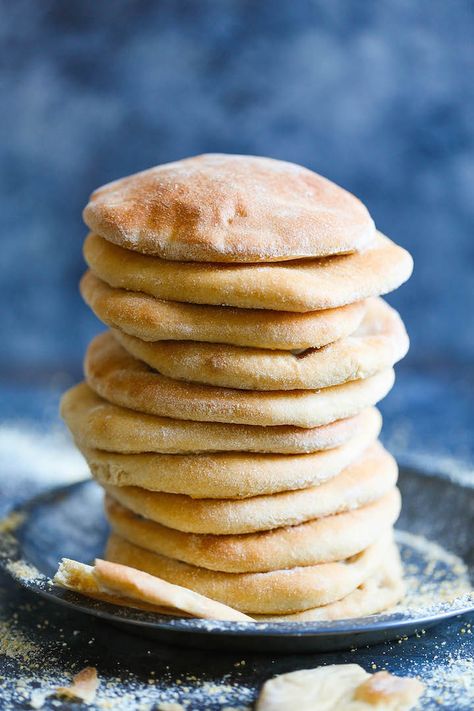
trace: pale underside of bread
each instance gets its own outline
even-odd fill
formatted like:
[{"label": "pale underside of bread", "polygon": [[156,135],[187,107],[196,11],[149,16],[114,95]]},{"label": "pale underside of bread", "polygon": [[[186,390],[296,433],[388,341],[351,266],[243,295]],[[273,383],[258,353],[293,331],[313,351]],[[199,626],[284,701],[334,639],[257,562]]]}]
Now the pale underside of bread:
[{"label": "pale underside of bread", "polygon": [[208,570],[153,553],[130,543],[115,534],[110,535],[105,556],[107,560],[139,569],[173,583],[193,590],[248,614],[285,614],[305,610],[339,600],[355,590],[381,566],[391,539],[391,534],[384,533],[377,542],[352,558],[343,561],[262,573],[228,573]]},{"label": "pale underside of bread", "polygon": [[246,533],[294,525],[309,520],[357,508],[383,496],[395,486],[398,472],[395,460],[378,443],[373,445],[355,462],[350,465],[337,476],[310,488],[242,499],[198,499],[183,495],[148,491],[137,487],[124,487],[106,486],[107,492],[121,504],[135,513],[174,529],[194,533],[231,534]]},{"label": "pale underside of bread", "polygon": [[394,369],[386,369],[368,378],[349,382],[320,390],[296,391],[252,391],[223,388],[207,385],[185,383],[163,376],[129,354],[118,343],[109,331],[96,337],[89,346],[84,363],[85,376],[89,386],[102,397],[115,404],[149,414],[186,420],[206,421],[267,426],[290,425],[306,428],[315,427],[355,415],[364,409],[375,404],[389,392],[394,382]]},{"label": "pale underside of bread", "polygon": [[145,294],[111,287],[88,271],[82,278],[80,288],[83,298],[99,319],[109,326],[146,341],[169,340],[180,340],[233,344],[238,346],[289,350],[321,347],[355,331],[364,315],[364,302],[358,302],[332,309],[299,313],[192,304],[161,300]]},{"label": "pale underside of bread", "polygon": [[254,707],[254,711],[287,711],[294,708],[300,711],[408,711],[421,708],[418,702],[425,685],[416,678],[410,677],[397,677],[385,670],[368,673],[363,667],[356,664],[323,664],[316,667],[280,674],[267,680],[260,691],[258,699]]},{"label": "pale underside of bread", "polygon": [[334,308],[390,292],[409,278],[414,263],[408,252],[379,233],[373,243],[365,251],[322,259],[263,264],[230,265],[167,261],[121,248],[94,234],[88,235],[84,247],[84,257],[93,273],[112,287],[145,293],[156,298],[172,301],[253,309],[265,309],[295,312],[306,312]]},{"label": "pale underside of bread", "polygon": [[291,426],[268,427],[207,422],[197,422],[152,416],[112,404],[100,397],[84,382],[66,391],[61,401],[61,414],[80,447],[96,448],[108,451],[128,453],[151,452],[174,453],[231,452],[278,453],[284,454],[307,453],[329,449],[340,445],[365,428],[370,409],[350,418],[342,419],[324,426],[308,429]]},{"label": "pale underside of bread", "polygon": [[324,388],[350,381],[369,377],[380,371],[391,367],[407,353],[409,343],[407,333],[397,312],[381,299],[369,299],[363,321],[355,332],[323,347],[291,352],[278,350],[247,348],[225,344],[185,341],[166,341],[146,342],[114,328],[114,336],[129,353],[163,375],[174,379],[223,387],[250,390],[284,390]]},{"label": "pale underside of bread", "polygon": [[148,169],[101,187],[92,194],[83,214],[84,220],[89,227],[112,242],[137,251],[175,260],[242,262],[281,260],[343,253],[363,248],[373,237],[375,230],[373,221],[364,205],[354,196],[325,178],[301,166],[265,157],[213,154],[205,154]]},{"label": "pale underside of bread", "polygon": [[384,531],[393,526],[400,512],[400,495],[395,488],[383,497],[357,509],[310,521],[297,525],[249,534],[217,535],[185,533],[143,518],[120,505],[110,497],[106,497],[105,508],[106,514],[113,531],[122,538],[149,551],[204,568],[231,573],[260,572],[338,561],[355,555],[374,543]]},{"label": "pale underside of bread", "polygon": [[174,454],[144,453],[126,454],[94,449],[78,444],[95,478],[103,485],[124,486],[135,486],[152,491],[159,491],[174,494],[183,494],[196,498],[244,498],[310,487],[334,477],[358,457],[379,435],[382,423],[380,413],[375,409],[369,409],[360,414],[360,428],[348,441],[337,447],[308,454],[264,454],[241,452],[223,452],[200,454]]}]

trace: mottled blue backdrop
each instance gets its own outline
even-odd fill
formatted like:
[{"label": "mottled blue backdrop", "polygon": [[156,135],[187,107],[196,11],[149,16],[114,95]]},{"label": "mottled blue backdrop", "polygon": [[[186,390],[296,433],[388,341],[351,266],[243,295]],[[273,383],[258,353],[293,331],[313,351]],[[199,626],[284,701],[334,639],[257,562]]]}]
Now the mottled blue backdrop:
[{"label": "mottled blue backdrop", "polygon": [[414,367],[473,362],[474,348],[474,293],[473,258],[474,187],[473,4],[471,0],[289,0],[103,1],[4,0],[1,5],[1,159],[1,371],[3,376],[35,379],[63,371],[77,377],[85,343],[100,326],[79,299],[76,285],[83,269],[80,246],[85,233],[80,214],[90,190],[102,183],[148,166],[208,150],[264,154],[303,163],[349,188],[367,203],[380,228],[413,252],[417,267],[412,281],[392,298],[407,322],[412,339],[411,363]]}]

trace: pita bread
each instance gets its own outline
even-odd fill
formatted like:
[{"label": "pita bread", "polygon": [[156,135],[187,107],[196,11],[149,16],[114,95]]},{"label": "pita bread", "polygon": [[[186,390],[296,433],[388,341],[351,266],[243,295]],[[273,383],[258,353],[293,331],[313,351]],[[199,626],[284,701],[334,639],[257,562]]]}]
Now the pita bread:
[{"label": "pita bread", "polygon": [[371,615],[384,610],[398,602],[403,595],[404,590],[398,553],[395,546],[391,546],[381,568],[351,593],[341,600],[301,612],[288,615],[249,617],[235,610],[180,586],[176,586],[136,569],[97,559],[94,567],[68,559],[63,558],[53,580],[55,584],[82,594],[114,604],[164,614],[199,617],[222,620],[288,622],[344,619]]},{"label": "pita bread", "polygon": [[392,544],[388,549],[379,569],[350,594],[338,601],[319,607],[288,615],[276,616],[257,616],[257,620],[276,622],[295,622],[326,621],[365,617],[379,613],[397,604],[404,596],[405,588],[402,577],[403,573],[398,548]]},{"label": "pita bread", "polygon": [[107,560],[139,569],[173,583],[193,590],[248,614],[285,614],[304,610],[339,600],[355,590],[379,568],[386,555],[387,548],[390,544],[391,534],[382,535],[379,540],[359,554],[343,561],[262,573],[228,573],[208,570],[153,553],[132,544],[112,533],[109,539],[105,556]]},{"label": "pita bread", "polygon": [[366,379],[354,381],[317,391],[249,391],[186,383],[168,378],[152,370],[145,364],[127,353],[113,337],[109,331],[94,338],[88,348],[84,365],[85,377],[90,387],[109,402],[149,414],[186,420],[206,421],[267,426],[290,425],[307,428],[321,426],[337,420],[355,415],[364,409],[375,404],[389,392],[394,382],[394,372],[390,368]]},{"label": "pita bread", "polygon": [[121,248],[94,234],[88,235],[84,247],[85,260],[93,273],[112,287],[145,293],[158,299],[172,301],[253,309],[265,309],[296,312],[304,312],[335,308],[392,291],[409,278],[413,268],[413,261],[409,253],[378,232],[376,239],[362,252],[322,259],[262,264],[230,265],[167,261]]},{"label": "pita bread", "polygon": [[205,597],[188,589],[177,586],[138,570],[96,558],[94,567],[67,558],[63,558],[53,579],[54,584],[91,597],[113,603],[153,611],[178,611],[197,618],[237,621],[251,621],[251,618],[222,604]]},{"label": "pita bread", "polygon": [[335,309],[302,313],[258,310],[191,304],[159,300],[142,293],[112,288],[88,271],[81,280],[80,288],[83,298],[99,319],[108,325],[145,341],[174,340],[225,343],[248,347],[289,350],[323,346],[353,332],[359,326],[365,310],[364,303],[359,302]]},{"label": "pita bread", "polygon": [[196,499],[183,495],[152,492],[136,487],[116,487],[108,485],[105,490],[121,504],[135,513],[164,525],[181,531],[205,534],[239,534],[294,525],[310,520],[357,508],[380,498],[393,488],[397,480],[398,472],[397,465],[392,456],[378,443],[371,446],[363,456],[330,480],[311,488],[241,499]]},{"label": "pita bread", "polygon": [[347,441],[357,433],[363,431],[372,410],[367,410],[354,417],[337,421],[321,427],[304,429],[290,426],[266,427],[190,421],[152,416],[114,405],[101,398],[83,382],[66,392],[61,399],[61,413],[80,448],[86,447],[125,453],[154,452],[169,453],[234,452],[277,453],[285,454],[308,453],[333,448]]},{"label": "pita bread", "polygon": [[297,257],[320,256],[353,251],[366,245],[374,235],[374,224],[365,206],[352,195],[330,181],[303,167],[290,163],[263,157],[216,154],[205,154],[152,168],[103,186],[93,193],[83,213],[84,220],[89,227],[112,242],[139,252],[158,255],[167,259],[227,262],[248,262],[292,259]]},{"label": "pita bread", "polygon": [[323,665],[314,669],[307,669],[280,675],[266,682],[263,687],[255,707],[255,711],[287,711],[291,708],[297,708],[301,711],[408,711],[414,707],[423,691],[424,686],[418,679],[397,677],[384,670],[370,675],[357,664]]},{"label": "pita bread", "polygon": [[115,338],[131,354],[165,376],[175,379],[231,388],[255,390],[284,390],[324,388],[350,381],[369,377],[380,371],[391,367],[407,353],[409,343],[405,328],[397,312],[381,299],[369,299],[367,303],[366,315],[356,332],[324,347],[296,352],[246,348],[223,344],[201,343],[186,341],[168,341],[146,342],[117,330],[113,332]]},{"label": "pita bread", "polygon": [[308,454],[286,455],[259,454],[238,452],[182,455],[178,454],[126,454],[110,452],[79,446],[94,476],[102,485],[127,486],[136,486],[152,491],[160,491],[175,494],[185,494],[194,498],[243,498],[286,491],[314,486],[333,477],[358,458],[367,447],[376,440],[381,428],[381,416],[377,410],[372,409],[363,412],[360,430],[347,442],[335,448]]},{"label": "pita bread", "polygon": [[395,523],[400,511],[400,496],[397,489],[393,489],[381,498],[357,509],[309,521],[298,525],[274,529],[270,531],[232,535],[205,535],[178,531],[138,516],[119,504],[111,497],[106,498],[105,511],[112,530],[122,538],[149,551],[204,568],[231,573],[260,572],[338,561],[359,553],[377,540],[381,534]]}]

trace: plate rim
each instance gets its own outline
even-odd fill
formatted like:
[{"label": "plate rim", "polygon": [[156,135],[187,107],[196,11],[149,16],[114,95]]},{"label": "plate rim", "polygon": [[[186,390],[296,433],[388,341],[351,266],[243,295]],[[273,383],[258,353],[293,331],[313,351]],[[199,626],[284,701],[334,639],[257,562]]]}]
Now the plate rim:
[{"label": "plate rim", "polygon": [[[17,514],[24,518],[13,530],[5,533],[5,546],[0,548],[0,568],[23,588],[49,601],[83,614],[88,614],[111,623],[134,627],[136,631],[143,629],[181,634],[239,638],[318,638],[388,632],[396,628],[402,633],[404,629],[426,628],[448,619],[474,611],[474,597],[467,598],[466,602],[454,608],[442,609],[430,614],[410,615],[402,610],[362,617],[330,621],[309,621],[275,622],[263,621],[241,622],[223,621],[165,615],[131,608],[115,606],[111,603],[90,598],[54,585],[44,573],[32,581],[15,575],[8,563],[21,561],[31,565],[21,554],[21,543],[15,534],[26,523],[29,511],[42,504],[47,504],[95,481],[88,477],[75,482],[50,488],[7,510],[2,519]],[[474,484],[457,482],[442,472],[425,472],[414,466],[401,463],[400,468],[415,476],[439,479],[455,486],[474,491]]]}]

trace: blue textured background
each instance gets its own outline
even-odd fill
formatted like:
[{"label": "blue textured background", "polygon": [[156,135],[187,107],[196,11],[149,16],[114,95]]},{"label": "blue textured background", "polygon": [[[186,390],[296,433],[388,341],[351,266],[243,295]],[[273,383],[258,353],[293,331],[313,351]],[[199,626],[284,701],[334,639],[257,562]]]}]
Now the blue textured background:
[{"label": "blue textured background", "polygon": [[[416,266],[412,280],[389,298],[400,310],[410,332],[413,350],[400,367],[396,388],[383,404],[385,441],[400,460],[426,471],[440,471],[458,482],[472,480],[474,399],[474,48],[474,2],[468,0],[93,0],[0,0],[0,512],[40,490],[85,475],[85,466],[66,439],[56,413],[60,392],[79,375],[86,342],[101,327],[77,295],[77,283],[84,268],[80,251],[85,231],[80,214],[91,190],[105,182],[152,165],[205,151],[226,151],[269,155],[305,164],[350,189],[365,201],[380,228],[414,253]],[[192,654],[153,647],[153,652],[107,627],[33,603],[2,575],[0,579],[0,617],[15,621],[45,659],[55,662],[50,641],[69,640],[70,652],[61,651],[58,669],[63,684],[72,664],[96,663],[103,680],[132,665],[138,679],[169,662],[173,674],[193,668]],[[413,674],[418,660],[432,654],[440,670],[439,681],[448,693],[454,662],[472,659],[472,637],[465,633],[466,620],[456,620],[400,647],[379,647],[349,656],[370,670],[374,660],[393,671]],[[313,657],[274,663],[250,660],[246,667],[264,678],[277,671],[315,664]],[[4,689],[5,699],[16,698],[31,670],[8,659],[2,671],[16,690]],[[233,659],[208,657],[216,680],[235,674]],[[462,705],[442,692],[442,707],[450,711],[473,707],[472,691],[462,691]],[[125,666],[108,669],[104,649],[126,650]],[[422,708],[438,708],[438,701],[430,700]],[[24,697],[14,708],[30,707]]]},{"label": "blue textured background", "polygon": [[80,246],[85,232],[79,215],[90,191],[102,183],[154,164],[209,150],[263,154],[304,163],[353,191],[365,201],[381,229],[412,251],[417,264],[413,280],[390,299],[401,309],[412,336],[411,365],[471,362],[474,354],[474,330],[468,321],[474,311],[473,241],[474,187],[473,5],[471,0],[286,1],[259,2],[240,0],[142,2],[134,0],[5,1],[1,3],[1,94],[0,203],[2,336],[0,366],[3,374],[34,378],[64,370],[77,377],[85,344],[99,326],[77,296],[77,282],[83,269]]}]

